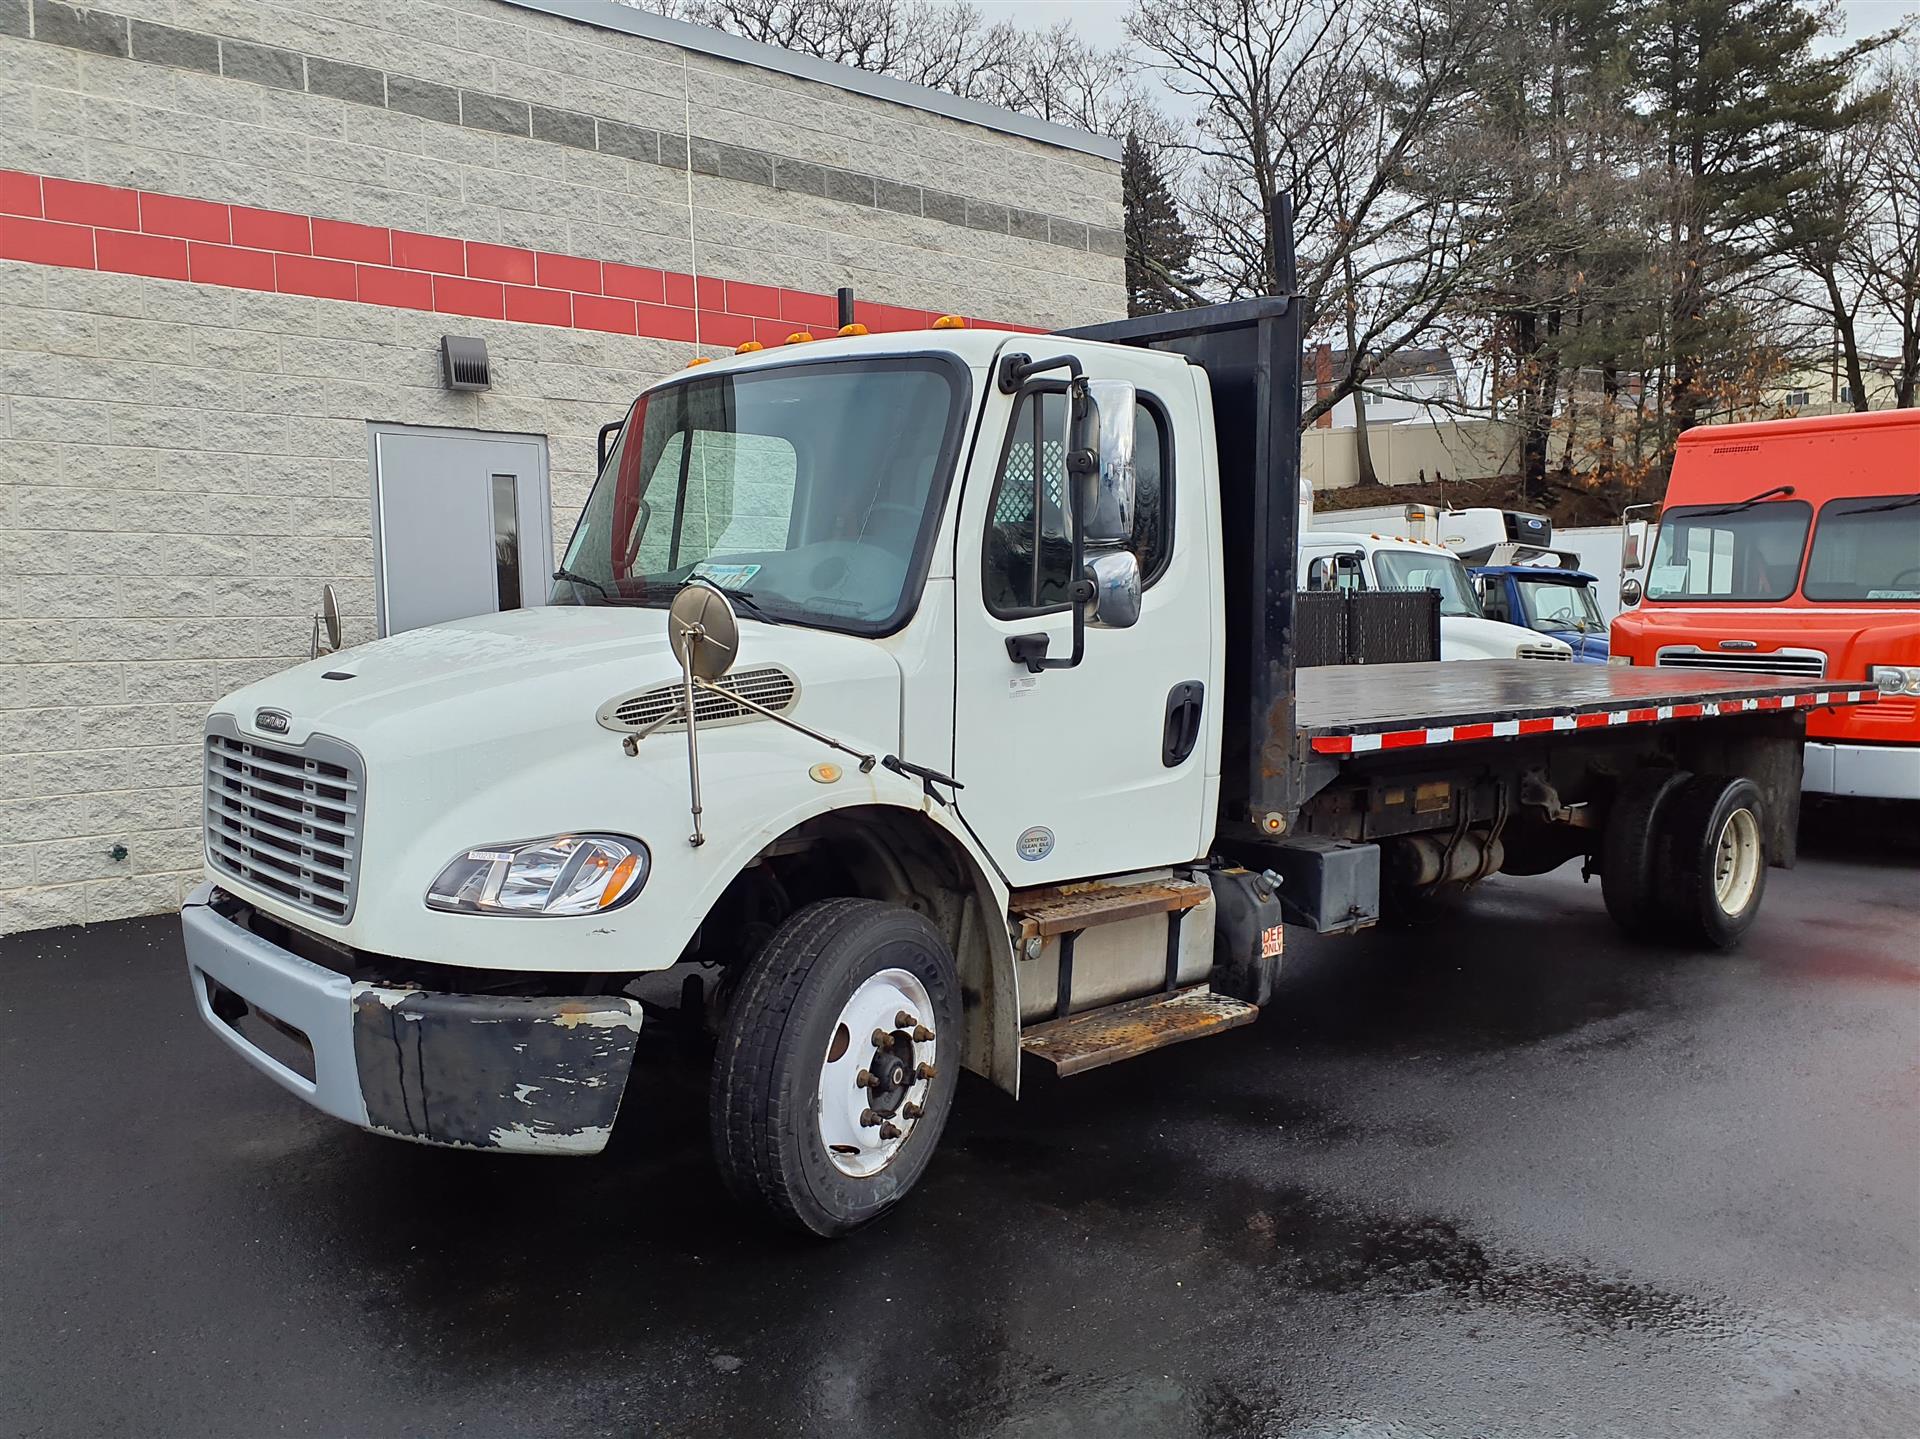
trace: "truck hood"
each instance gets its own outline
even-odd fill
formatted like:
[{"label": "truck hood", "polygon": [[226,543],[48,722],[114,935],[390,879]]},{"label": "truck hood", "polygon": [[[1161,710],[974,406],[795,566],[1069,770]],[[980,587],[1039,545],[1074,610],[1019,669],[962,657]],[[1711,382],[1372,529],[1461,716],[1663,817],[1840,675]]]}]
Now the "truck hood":
[{"label": "truck hood", "polygon": [[1443,615],[1440,620],[1443,660],[1496,659],[1518,658],[1521,646],[1532,650],[1569,648],[1564,641],[1518,626],[1478,617]]},{"label": "truck hood", "polygon": [[[301,665],[233,693],[215,707],[247,742],[285,749],[322,735],[355,751],[361,763],[357,900],[351,918],[318,926],[340,943],[407,958],[493,969],[654,969],[672,964],[710,901],[763,844],[812,811],[870,802],[919,802],[918,786],[878,768],[867,772],[808,737],[761,717],[716,720],[699,728],[701,792],[709,844],[690,846],[689,748],[684,732],[656,732],[631,754],[597,716],[613,702],[679,679],[662,609],[556,606],[479,617],[409,632]],[[650,875],[636,902],[602,914],[543,920],[531,931],[521,920],[435,912],[421,899],[436,874],[465,847],[589,831],[634,836],[651,851]],[[792,718],[868,753],[886,754],[900,747],[901,668],[886,646],[852,636],[742,619],[737,673],[776,665],[793,679]],[[214,865],[209,876],[296,927],[317,927],[310,914]]]},{"label": "truck hood", "polygon": [[[429,747],[440,753],[476,744],[491,748],[597,729],[594,716],[604,703],[621,694],[677,680],[681,672],[668,643],[664,608],[549,606],[480,616],[406,632],[305,663],[236,691],[215,708],[234,717],[242,730],[268,740],[299,743],[315,731],[381,750]],[[776,663],[794,674],[802,692],[794,717],[823,728],[853,722],[862,741],[883,749],[898,747],[898,665],[882,647],[853,637],[795,626],[771,626],[742,617],[738,670]],[[284,735],[259,726],[257,712],[278,709],[289,721]],[[857,690],[857,703],[838,715],[835,697]],[[875,705],[878,695],[893,696],[893,703]]]}]

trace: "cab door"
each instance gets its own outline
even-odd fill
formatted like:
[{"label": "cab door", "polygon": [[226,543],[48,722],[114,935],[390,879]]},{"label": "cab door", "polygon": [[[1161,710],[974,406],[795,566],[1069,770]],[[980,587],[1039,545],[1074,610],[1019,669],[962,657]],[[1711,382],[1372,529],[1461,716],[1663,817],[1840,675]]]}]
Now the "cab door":
[{"label": "cab door", "polygon": [[1137,491],[1132,549],[1139,560],[1144,588],[1140,618],[1126,629],[1088,625],[1081,664],[1034,673],[1009,655],[1008,639],[1044,634],[1050,659],[1071,655],[1070,536],[1065,464],[1068,414],[1064,372],[1031,381],[1019,394],[990,403],[964,493],[955,554],[955,776],[966,785],[957,798],[958,812],[1013,885],[1023,887],[1191,861],[1208,843],[1218,786],[1217,605],[1199,411],[1190,370],[1102,349],[1089,377],[1134,382]]}]

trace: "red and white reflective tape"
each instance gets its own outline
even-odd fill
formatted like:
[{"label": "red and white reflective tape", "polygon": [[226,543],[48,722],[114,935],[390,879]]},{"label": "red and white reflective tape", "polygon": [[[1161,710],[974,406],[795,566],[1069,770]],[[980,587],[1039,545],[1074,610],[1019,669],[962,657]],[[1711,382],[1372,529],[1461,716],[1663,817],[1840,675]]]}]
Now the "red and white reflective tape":
[{"label": "red and white reflective tape", "polygon": [[1775,710],[1867,703],[1878,699],[1876,688],[1858,688],[1725,700],[1689,702],[1583,713],[1346,735],[1314,737],[1311,749],[1319,754],[1346,755],[1472,741]]}]

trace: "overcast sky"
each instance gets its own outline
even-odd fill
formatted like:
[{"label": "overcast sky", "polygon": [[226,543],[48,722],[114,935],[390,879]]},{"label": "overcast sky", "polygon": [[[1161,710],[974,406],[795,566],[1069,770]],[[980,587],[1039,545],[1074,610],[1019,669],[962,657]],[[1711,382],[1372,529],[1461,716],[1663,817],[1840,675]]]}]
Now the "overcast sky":
[{"label": "overcast sky", "polygon": [[[1131,0],[972,0],[992,22],[1007,18],[1022,26],[1045,28],[1063,19],[1073,21],[1086,37],[1104,45],[1119,44],[1123,38],[1123,17],[1131,7]],[[1920,0],[1843,0],[1848,35],[1857,36],[1893,26],[1904,16],[1920,13]]]}]

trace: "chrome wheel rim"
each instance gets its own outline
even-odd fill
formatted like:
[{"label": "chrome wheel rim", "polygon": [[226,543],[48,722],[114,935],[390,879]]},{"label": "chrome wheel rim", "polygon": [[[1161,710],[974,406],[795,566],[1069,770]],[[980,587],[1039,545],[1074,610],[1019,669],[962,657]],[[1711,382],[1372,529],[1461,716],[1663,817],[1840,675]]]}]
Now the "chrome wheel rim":
[{"label": "chrome wheel rim", "polygon": [[856,1178],[870,1177],[886,1167],[906,1143],[924,1109],[935,1073],[937,1037],[931,1028],[932,1005],[923,981],[907,970],[890,967],[862,980],[843,1005],[821,1060],[818,1095],[819,1134],[829,1159],[840,1172]]},{"label": "chrome wheel rim", "polygon": [[1716,843],[1714,880],[1717,903],[1725,914],[1742,913],[1753,898],[1764,862],[1757,820],[1751,810],[1741,807],[1727,817]]}]

